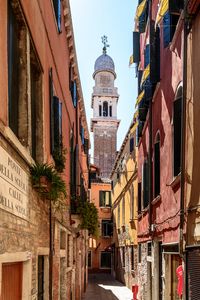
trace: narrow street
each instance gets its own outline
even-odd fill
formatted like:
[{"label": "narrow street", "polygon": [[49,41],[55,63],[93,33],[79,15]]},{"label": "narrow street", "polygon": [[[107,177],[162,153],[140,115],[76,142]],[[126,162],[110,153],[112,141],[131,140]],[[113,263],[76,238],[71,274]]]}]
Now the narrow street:
[{"label": "narrow street", "polygon": [[133,296],[131,290],[118,281],[117,281],[109,274],[89,274],[88,285],[87,290],[85,294],[82,299],[83,300],[94,300],[92,299],[99,300],[132,300]]}]

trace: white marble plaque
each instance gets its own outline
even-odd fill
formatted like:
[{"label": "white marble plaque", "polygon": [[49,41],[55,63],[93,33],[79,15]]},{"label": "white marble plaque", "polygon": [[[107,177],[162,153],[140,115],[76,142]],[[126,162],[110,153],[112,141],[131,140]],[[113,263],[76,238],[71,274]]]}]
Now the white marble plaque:
[{"label": "white marble plaque", "polygon": [[9,212],[19,217],[28,220],[28,182],[29,178],[28,175],[12,157],[0,146],[0,208]]}]

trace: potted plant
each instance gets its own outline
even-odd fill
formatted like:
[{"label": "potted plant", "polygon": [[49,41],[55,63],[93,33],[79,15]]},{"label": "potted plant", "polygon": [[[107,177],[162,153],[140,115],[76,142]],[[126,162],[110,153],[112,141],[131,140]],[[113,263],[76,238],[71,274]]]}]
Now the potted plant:
[{"label": "potted plant", "polygon": [[52,165],[46,164],[36,164],[31,166],[30,171],[31,179],[33,187],[41,194],[45,196],[47,198],[51,200],[56,200],[61,197],[66,197],[67,193],[66,192],[66,187],[65,183],[61,177]]}]

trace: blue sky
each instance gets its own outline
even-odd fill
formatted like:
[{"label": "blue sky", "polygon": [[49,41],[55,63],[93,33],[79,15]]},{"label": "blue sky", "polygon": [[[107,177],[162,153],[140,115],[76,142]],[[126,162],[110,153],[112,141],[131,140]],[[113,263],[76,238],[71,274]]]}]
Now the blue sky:
[{"label": "blue sky", "polygon": [[[94,69],[95,60],[102,54],[102,48],[101,37],[105,34],[108,38],[109,47],[107,53],[113,58],[117,75],[115,86],[118,87],[118,92],[120,96],[118,104],[118,117],[121,121],[118,131],[117,141],[118,139],[117,149],[119,149],[131,122],[133,116],[136,97],[137,97],[137,82],[135,76],[134,66],[129,67],[129,58],[132,53],[132,33],[134,26],[134,19],[136,7],[138,1],[134,0],[70,0],[71,11],[73,22],[75,40],[78,63],[84,98],[89,129],[90,127],[90,118],[92,117],[91,100],[92,89],[94,85],[94,82],[92,76]],[[91,155],[93,157],[93,140],[91,135],[92,150]]]}]

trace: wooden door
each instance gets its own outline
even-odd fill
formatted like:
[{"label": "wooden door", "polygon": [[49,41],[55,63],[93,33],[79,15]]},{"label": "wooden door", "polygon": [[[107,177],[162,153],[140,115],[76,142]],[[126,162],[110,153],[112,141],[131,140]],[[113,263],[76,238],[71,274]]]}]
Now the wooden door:
[{"label": "wooden door", "polygon": [[21,300],[22,298],[22,262],[17,262],[19,263],[7,263],[2,265],[2,293],[1,300]]}]

